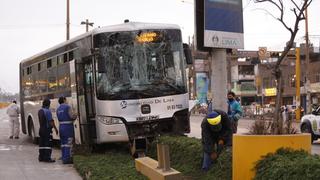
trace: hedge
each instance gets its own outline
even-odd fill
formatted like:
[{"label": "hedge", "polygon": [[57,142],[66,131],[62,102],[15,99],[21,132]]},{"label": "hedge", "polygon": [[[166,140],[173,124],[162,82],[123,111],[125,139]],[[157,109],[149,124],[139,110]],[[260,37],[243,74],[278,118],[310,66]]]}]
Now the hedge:
[{"label": "hedge", "polygon": [[[184,179],[188,180],[191,179],[216,180],[214,179],[228,180],[232,178],[232,159],[230,150],[224,151],[222,153],[218,160],[208,172],[202,172],[201,170],[202,148],[200,139],[191,138],[180,136],[163,136],[152,143],[148,152],[147,155],[155,159],[156,159],[156,144],[157,142],[169,145],[170,151],[171,166],[182,173]],[[311,155],[304,151],[300,150],[300,151],[289,149],[280,149],[273,153],[268,154],[256,163],[255,169],[256,171],[256,175],[254,179],[259,180],[279,179],[288,180],[286,179],[295,180],[309,180],[320,179],[320,157],[317,155]],[[74,165],[80,174],[84,179],[97,180],[117,179],[118,180],[140,180],[148,179],[135,170],[134,161],[132,157],[129,154],[128,148],[120,148],[116,145],[112,145],[112,147],[108,147],[103,153],[84,155],[74,155]]]},{"label": "hedge", "polygon": [[81,155],[74,155],[74,166],[84,180],[146,180],[148,179],[136,171],[132,157],[126,152],[106,152],[103,154]]},{"label": "hedge", "polygon": [[171,166],[182,173],[185,179],[202,179],[206,180],[206,179],[210,180],[221,179],[225,180],[232,179],[232,161],[231,150],[223,151],[218,159],[208,172],[203,172],[201,169],[202,156],[203,152],[202,149],[201,140],[199,139],[180,136],[163,136],[156,141],[152,144],[150,153],[149,154],[152,158],[156,159],[156,150],[155,152],[157,142],[169,145],[170,157],[171,162]]},{"label": "hedge", "polygon": [[301,150],[294,150],[286,148],[282,148],[273,153],[269,153],[256,163],[255,169],[256,171],[255,180],[278,179],[288,180],[286,179],[294,180],[311,180],[320,179],[320,157],[317,155],[311,155],[305,151]]},{"label": "hedge", "polygon": [[[201,140],[182,136],[163,136],[153,142],[148,150],[147,156],[149,156],[156,159],[156,143],[159,142],[169,145],[170,153],[171,167],[181,172],[183,176],[183,179],[190,180],[188,179],[219,180],[229,180],[232,176],[231,150],[223,151],[218,160],[208,172],[202,172],[201,168],[202,154],[202,149]],[[104,153],[87,155],[74,155],[74,165],[81,176],[85,179],[95,180],[114,179],[120,180],[123,179],[148,179],[135,170],[133,158],[129,154],[129,150],[108,148]]]}]

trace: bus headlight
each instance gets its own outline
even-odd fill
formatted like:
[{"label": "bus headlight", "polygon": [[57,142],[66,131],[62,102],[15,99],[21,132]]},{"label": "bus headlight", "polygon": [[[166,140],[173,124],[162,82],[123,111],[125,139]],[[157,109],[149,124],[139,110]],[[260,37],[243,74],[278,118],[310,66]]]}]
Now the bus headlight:
[{"label": "bus headlight", "polygon": [[97,120],[103,123],[104,124],[108,125],[117,124],[123,124],[122,120],[119,118],[107,116],[97,116]]}]

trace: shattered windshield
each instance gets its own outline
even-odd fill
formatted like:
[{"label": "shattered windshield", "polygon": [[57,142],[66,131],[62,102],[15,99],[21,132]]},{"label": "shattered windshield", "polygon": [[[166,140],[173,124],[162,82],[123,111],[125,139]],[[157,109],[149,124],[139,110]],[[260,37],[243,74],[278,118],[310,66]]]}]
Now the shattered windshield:
[{"label": "shattered windshield", "polygon": [[96,77],[97,95],[98,99],[105,100],[137,99],[142,98],[147,98],[186,93],[185,64],[182,52],[183,52],[181,38],[181,34],[180,30],[138,30],[140,31],[120,32],[112,32],[99,34],[94,37],[94,45],[98,48],[100,52],[96,59],[96,66],[97,72]]}]

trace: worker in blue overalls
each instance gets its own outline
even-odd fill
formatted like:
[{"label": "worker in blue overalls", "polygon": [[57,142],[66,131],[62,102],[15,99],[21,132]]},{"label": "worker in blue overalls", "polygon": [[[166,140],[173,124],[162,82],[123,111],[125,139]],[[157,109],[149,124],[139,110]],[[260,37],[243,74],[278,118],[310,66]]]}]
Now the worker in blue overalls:
[{"label": "worker in blue overalls", "polygon": [[59,127],[61,146],[62,158],[63,164],[71,164],[73,163],[71,151],[72,151],[72,147],[74,139],[74,131],[73,122],[76,118],[76,115],[72,114],[71,107],[67,104],[66,99],[65,97],[60,97],[58,101],[60,105],[56,111],[58,120],[59,120]]},{"label": "worker in blue overalls", "polygon": [[49,99],[45,99],[42,103],[42,108],[38,111],[39,125],[40,125],[39,134],[40,138],[39,139],[39,153],[38,160],[41,162],[55,162],[55,160],[51,158],[52,148],[53,144],[52,135],[52,128],[54,128],[57,135],[58,135],[58,131],[56,127],[52,118],[52,114],[49,108],[50,106],[50,101]]}]

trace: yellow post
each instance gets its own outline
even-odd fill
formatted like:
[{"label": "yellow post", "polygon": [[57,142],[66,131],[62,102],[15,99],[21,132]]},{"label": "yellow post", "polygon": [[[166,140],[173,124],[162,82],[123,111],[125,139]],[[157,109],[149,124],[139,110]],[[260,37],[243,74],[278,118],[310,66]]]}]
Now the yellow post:
[{"label": "yellow post", "polygon": [[296,121],[299,122],[300,122],[301,116],[301,110],[300,103],[301,105],[300,98],[300,76],[301,72],[300,63],[300,48],[296,48],[296,70],[295,68],[296,74]]}]

